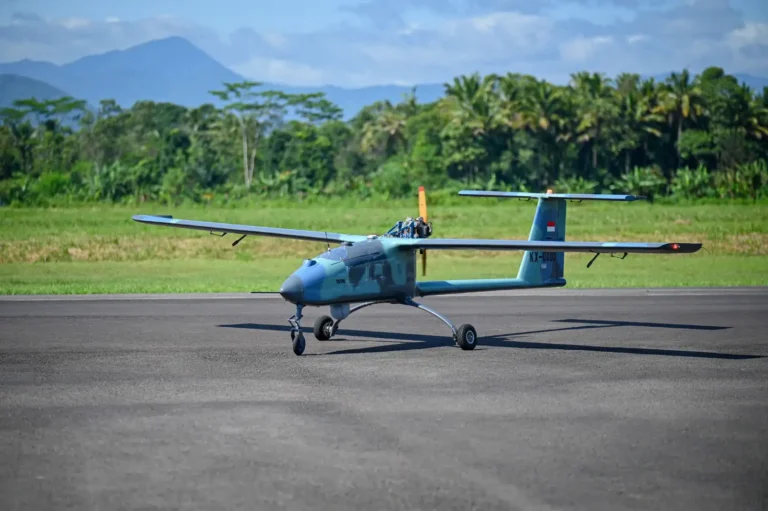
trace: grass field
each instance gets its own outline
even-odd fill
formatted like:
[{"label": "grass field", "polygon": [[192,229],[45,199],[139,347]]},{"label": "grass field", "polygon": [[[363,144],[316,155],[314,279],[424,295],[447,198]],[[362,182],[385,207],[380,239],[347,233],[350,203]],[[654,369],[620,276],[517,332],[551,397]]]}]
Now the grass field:
[{"label": "grass field", "polygon": [[[338,201],[323,205],[265,203],[257,208],[165,208],[154,204],[134,208],[105,206],[40,209],[0,209],[0,294],[44,294],[273,291],[304,259],[325,250],[325,244],[266,238],[249,237],[233,248],[234,237],[219,238],[203,232],[144,225],[131,221],[131,214],[170,214],[182,218],[367,234],[385,232],[395,221],[416,213],[415,200],[375,204],[351,204]],[[569,287],[638,287],[768,285],[768,205],[727,204],[683,205],[568,203],[567,239],[587,241],[701,241],[705,248],[692,255],[629,255],[625,261],[603,255],[587,270],[588,254],[566,254],[565,276]],[[536,202],[467,199],[460,204],[432,205],[429,212],[437,237],[527,238]],[[522,252],[439,252],[429,254],[429,273],[425,279],[509,277],[516,275]]]}]

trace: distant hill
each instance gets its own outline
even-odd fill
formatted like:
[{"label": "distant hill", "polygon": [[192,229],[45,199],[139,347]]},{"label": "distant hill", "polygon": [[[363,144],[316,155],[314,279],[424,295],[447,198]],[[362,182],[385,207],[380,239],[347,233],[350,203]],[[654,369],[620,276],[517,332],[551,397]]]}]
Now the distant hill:
[{"label": "distant hill", "polygon": [[[144,43],[127,49],[89,56],[61,66],[27,59],[12,63],[0,64],[0,73],[30,78],[50,85],[52,89],[69,92],[75,98],[84,99],[91,105],[98,105],[101,99],[115,99],[122,107],[129,107],[139,100],[167,101],[191,107],[207,103],[221,104],[216,98],[209,94],[209,90],[222,88],[222,83],[244,81],[244,77],[227,68],[185,39],[178,37],[170,37]],[[362,107],[383,100],[398,102],[411,90],[411,86],[385,85],[357,88],[345,88],[336,86],[302,87],[265,83],[263,87],[293,93],[324,92],[328,99],[342,108],[347,119],[358,113]],[[444,94],[443,84],[423,84],[417,86],[416,95],[419,102],[432,102]],[[745,74],[734,74],[737,78],[759,91],[768,84],[768,79]],[[669,73],[653,77],[663,81]]]},{"label": "distant hill", "polygon": [[66,92],[50,85],[42,81],[24,76],[9,74],[0,74],[0,107],[8,107],[13,106],[13,101],[21,99],[25,99],[33,97],[39,100],[47,100],[56,99],[71,95]]},{"label": "distant hill", "polygon": [[45,81],[61,89],[70,91],[77,97],[95,105],[102,99],[110,98],[127,107],[139,100],[169,101],[189,106],[194,106],[211,101],[210,89],[220,88],[224,81],[239,81],[243,78],[220,64],[186,40],[177,37],[145,43],[122,51],[114,51],[82,58],[62,66],[26,60],[16,63],[0,64],[0,73],[14,73]]},{"label": "distant hill", "polygon": [[[58,88],[69,91],[77,98],[84,99],[91,105],[97,105],[101,99],[113,98],[122,106],[129,107],[139,100],[168,101],[187,106],[197,106],[207,102],[217,104],[217,99],[208,92],[213,89],[221,89],[224,82],[239,82],[247,79],[230,70],[185,39],[177,36],[144,43],[124,50],[85,57],[68,64],[58,66],[50,63],[27,60],[11,63],[0,64],[0,73],[16,74],[47,82]],[[322,87],[299,87],[264,83],[264,88],[283,90],[288,93],[325,92],[328,98],[343,109],[346,118],[353,116],[364,106],[379,100],[399,101],[412,88],[405,86],[380,86],[350,89],[332,86]],[[416,95],[420,101],[433,101],[442,95],[442,85],[420,85]]]},{"label": "distant hill", "polygon": [[[276,84],[270,84],[264,86],[294,94],[321,92],[325,93],[328,100],[341,107],[344,111],[345,118],[351,118],[365,106],[370,105],[377,101],[388,100],[394,104],[402,101],[403,97],[412,91],[412,86],[383,85],[358,88],[345,88],[334,86],[310,87],[299,87]],[[433,102],[444,95],[444,88],[442,84],[421,84],[416,87],[415,96],[420,103]]]},{"label": "distant hill", "polygon": [[739,73],[733,73],[733,76],[741,83],[746,83],[754,91],[758,92],[762,92],[765,87],[768,87],[768,78],[760,77],[747,74]]}]

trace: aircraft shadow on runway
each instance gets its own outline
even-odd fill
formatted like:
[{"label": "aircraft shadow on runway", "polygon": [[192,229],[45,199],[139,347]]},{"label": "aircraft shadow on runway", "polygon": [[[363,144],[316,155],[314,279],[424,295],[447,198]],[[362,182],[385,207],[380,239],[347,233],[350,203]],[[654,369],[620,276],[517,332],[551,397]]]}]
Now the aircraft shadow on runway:
[{"label": "aircraft shadow on runway", "polygon": [[604,320],[580,319],[561,319],[554,322],[569,323],[583,323],[607,326],[625,326],[652,327],[674,329],[699,330],[707,330],[711,331],[729,329],[733,327],[727,326],[716,326],[704,325],[682,324],[647,322],[639,322]]},{"label": "aircraft shadow on runway", "polygon": [[[718,330],[727,329],[732,327],[659,323],[570,319],[554,320],[566,323],[593,323],[586,325],[482,336],[477,350],[485,346],[525,349],[562,350],[680,357],[741,360],[745,359],[764,358],[760,355],[751,355],[696,351],[650,348],[615,347],[577,344],[548,343],[512,340],[515,337],[554,332],[623,327],[646,327],[673,328],[697,330]],[[437,335],[373,331],[363,330],[347,329],[342,326],[334,339],[326,342],[346,341],[345,336],[369,338],[364,342],[389,342],[380,346],[344,349],[325,353],[322,355],[333,355],[398,351],[424,349],[450,346],[450,337],[446,335]],[[219,327],[269,331],[290,332],[290,326],[286,325],[244,323],[238,324],[219,325]],[[302,331],[312,335],[312,327],[302,327]],[[402,341],[393,345],[390,341]],[[370,338],[385,340],[373,341]]]}]

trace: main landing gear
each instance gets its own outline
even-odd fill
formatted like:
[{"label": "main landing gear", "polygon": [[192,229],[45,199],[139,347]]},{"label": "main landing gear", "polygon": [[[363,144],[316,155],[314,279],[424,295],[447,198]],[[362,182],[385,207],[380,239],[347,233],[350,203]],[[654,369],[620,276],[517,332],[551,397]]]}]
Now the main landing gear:
[{"label": "main landing gear", "polygon": [[[372,305],[386,303],[399,303],[403,305],[411,306],[435,316],[446,324],[451,329],[454,342],[463,350],[473,350],[477,343],[477,332],[471,324],[462,324],[458,328],[447,318],[427,307],[414,301],[409,298],[401,302],[383,301],[376,301],[363,303],[351,308],[344,318],[335,320],[328,316],[322,316],[316,320],[313,330],[314,335],[318,341],[326,341],[331,339],[337,332],[340,322],[354,312]],[[299,355],[303,354],[305,347],[305,340],[300,325],[302,305],[297,305],[297,313],[288,320],[292,327],[291,332],[294,354]]]}]

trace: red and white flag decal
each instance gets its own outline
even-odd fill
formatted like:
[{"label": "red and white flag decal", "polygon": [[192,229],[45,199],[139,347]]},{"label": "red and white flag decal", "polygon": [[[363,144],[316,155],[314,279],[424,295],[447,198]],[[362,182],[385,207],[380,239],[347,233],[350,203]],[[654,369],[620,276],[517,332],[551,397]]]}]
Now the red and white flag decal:
[{"label": "red and white flag decal", "polygon": [[547,232],[555,232],[555,222],[551,221],[547,222]]}]

